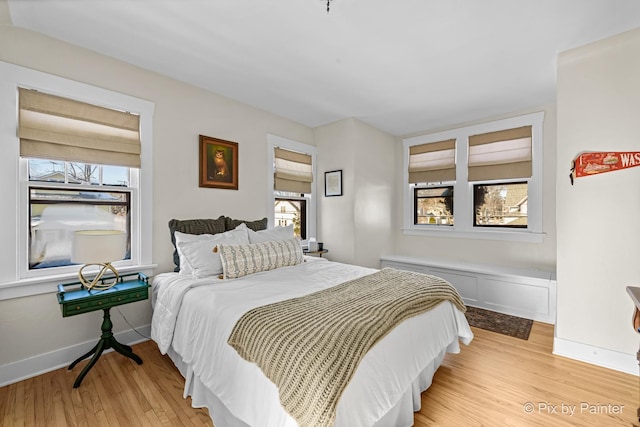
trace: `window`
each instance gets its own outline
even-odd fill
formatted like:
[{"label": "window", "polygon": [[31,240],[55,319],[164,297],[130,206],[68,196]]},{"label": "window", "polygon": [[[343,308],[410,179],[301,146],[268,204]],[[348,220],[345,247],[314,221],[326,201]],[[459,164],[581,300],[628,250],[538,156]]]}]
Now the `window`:
[{"label": "window", "polygon": [[294,234],[304,240],[307,234],[307,196],[312,193],[313,174],[312,163],[312,156],[305,153],[302,153],[279,147],[274,147],[274,193],[276,197],[274,207],[274,218],[276,225],[283,226],[294,225]]},{"label": "window", "polygon": [[[123,231],[127,236],[127,255],[124,259],[130,259],[131,237],[131,192],[128,188],[129,176],[129,168],[106,166],[72,162],[50,161],[43,159],[27,159],[29,174],[29,220],[28,269],[35,270],[72,265],[71,258],[73,235],[74,231],[84,229],[105,229]],[[115,186],[124,187],[122,190],[109,189]]]},{"label": "window", "polygon": [[403,141],[405,189],[403,195],[403,229],[405,234],[428,235],[475,238],[533,241],[542,241],[542,128],[544,113],[541,112],[437,133],[409,138]]},{"label": "window", "polygon": [[274,213],[275,225],[284,227],[293,224],[294,228],[294,234],[304,240],[307,238],[307,199],[302,195],[297,196],[293,195],[288,197],[283,197],[277,196],[275,200],[275,208]]},{"label": "window", "polygon": [[446,187],[440,187],[414,188],[414,200],[415,209],[414,224],[447,225],[452,226],[454,221],[453,216],[453,196],[454,186],[448,186]]},{"label": "window", "polygon": [[269,222],[271,226],[286,226],[293,223],[295,234],[305,241],[310,237],[314,237],[316,232],[315,199],[315,147],[273,135],[268,135],[268,149],[269,175],[267,181],[270,196],[269,201]]},{"label": "window", "polygon": [[453,186],[441,187],[428,187],[434,183],[439,184],[446,181],[456,181],[456,139],[448,140],[410,146],[409,149],[408,180],[413,187],[414,197],[413,209],[414,215],[413,225],[423,225],[438,226],[442,225],[453,226]]},{"label": "window", "polygon": [[[473,195],[474,227],[486,227],[527,228],[528,181],[512,182],[512,180],[531,179],[532,175],[532,162],[531,125],[522,127],[469,136],[468,175],[468,180],[473,183]],[[491,182],[491,184],[481,184],[477,182]]]},{"label": "window", "polygon": [[42,159],[28,159],[28,167],[29,181],[36,182],[50,182],[77,184],[109,185],[114,186],[128,187],[130,180],[130,169],[126,167],[98,165],[88,163],[70,162]]},{"label": "window", "polygon": [[474,226],[485,227],[500,227],[527,228],[527,205],[528,201],[527,192],[527,182],[520,182],[516,183],[494,184],[474,184]]},{"label": "window", "polygon": [[24,214],[28,216],[25,222],[29,224],[27,251],[27,272],[48,270],[52,271],[73,265],[71,258],[74,231],[86,229],[112,229],[125,232],[127,236],[128,254],[126,259],[131,259],[131,196],[129,191],[110,191],[105,185],[128,188],[130,181],[130,169],[140,167],[139,115],[98,106],[32,89],[18,88],[19,102],[18,131],[20,142],[20,155],[27,164],[27,175],[28,209]]},{"label": "window", "polygon": [[[0,122],[14,124],[0,128],[0,134],[5,142],[3,155],[0,160],[5,177],[17,177],[3,191],[5,199],[18,201],[15,209],[8,209],[4,214],[5,226],[0,232],[0,238],[10,247],[16,247],[15,251],[7,252],[0,262],[3,277],[0,282],[0,300],[51,292],[57,284],[76,279],[79,266],[64,265],[35,269],[37,258],[33,255],[32,212],[37,222],[38,210],[46,205],[45,196],[61,199],[81,190],[84,197],[75,200],[89,201],[88,196],[118,198],[117,203],[127,204],[130,250],[127,259],[117,262],[116,266],[120,272],[140,271],[152,275],[153,171],[151,163],[153,151],[153,124],[154,104],[148,101],[97,87],[0,61]],[[126,209],[122,206],[111,206],[104,208],[110,211]],[[99,117],[96,122],[86,115]],[[42,105],[38,105],[42,99],[46,100]]]}]

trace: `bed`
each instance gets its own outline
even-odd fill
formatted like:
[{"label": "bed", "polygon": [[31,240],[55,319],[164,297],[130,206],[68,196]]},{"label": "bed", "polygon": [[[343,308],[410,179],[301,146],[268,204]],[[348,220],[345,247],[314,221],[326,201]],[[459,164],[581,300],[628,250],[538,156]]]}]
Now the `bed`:
[{"label": "bed", "polygon": [[[193,407],[206,407],[216,427],[239,426],[280,426],[285,427],[302,425],[283,407],[279,390],[258,365],[241,357],[238,350],[230,345],[232,335],[250,312],[335,290],[344,284],[368,279],[382,272],[374,269],[332,262],[322,258],[303,256],[301,252],[281,266],[254,271],[244,263],[236,276],[226,260],[230,251],[249,248],[252,254],[263,245],[273,252],[273,246],[290,237],[292,230],[278,229],[265,230],[266,222],[227,220],[229,224],[219,227],[226,231],[200,228],[193,229],[170,226],[175,247],[176,272],[157,274],[152,283],[152,302],[154,309],[152,324],[152,336],[163,354],[168,354],[185,379],[184,396],[191,396]],[[413,424],[413,413],[421,408],[420,393],[431,385],[432,378],[447,352],[456,353],[460,351],[459,342],[469,344],[473,336],[462,310],[454,302],[446,300],[423,312],[409,317],[382,335],[360,359],[339,395],[329,426],[409,426]],[[221,250],[219,261],[208,251],[193,252],[192,248],[206,248],[212,245]]]}]

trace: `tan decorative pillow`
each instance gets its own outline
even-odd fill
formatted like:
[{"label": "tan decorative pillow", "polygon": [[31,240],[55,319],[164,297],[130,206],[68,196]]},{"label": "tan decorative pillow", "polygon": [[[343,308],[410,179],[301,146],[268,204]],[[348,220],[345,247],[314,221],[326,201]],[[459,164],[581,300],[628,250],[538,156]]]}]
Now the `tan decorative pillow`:
[{"label": "tan decorative pillow", "polygon": [[220,254],[223,272],[222,278],[229,279],[236,278],[263,271],[267,271],[282,267],[296,265],[303,262],[303,254],[300,242],[296,237],[291,239],[262,242],[257,243],[237,245],[231,244],[222,244],[218,245],[217,249]]}]

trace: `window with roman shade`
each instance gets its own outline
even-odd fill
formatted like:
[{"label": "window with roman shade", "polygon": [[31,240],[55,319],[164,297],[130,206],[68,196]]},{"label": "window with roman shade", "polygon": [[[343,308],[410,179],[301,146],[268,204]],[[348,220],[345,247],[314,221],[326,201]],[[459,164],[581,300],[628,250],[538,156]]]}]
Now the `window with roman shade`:
[{"label": "window with roman shade", "polygon": [[268,150],[266,158],[269,172],[266,181],[269,195],[268,202],[268,221],[271,226],[292,227],[295,236],[300,237],[302,244],[306,244],[309,237],[316,237],[316,187],[313,183],[313,179],[316,174],[315,162],[316,156],[316,147],[297,141],[270,134],[267,134],[267,142]]},{"label": "window with roman shade", "polygon": [[312,156],[307,154],[292,151],[277,147],[274,150],[274,190],[304,194],[308,194],[312,192],[313,173],[312,170]]},{"label": "window with roman shade", "polygon": [[507,179],[526,179],[532,177],[532,126],[524,126],[516,128],[469,136],[468,175],[468,181],[485,181]]},{"label": "window with roman shade", "polygon": [[[542,242],[544,238],[543,225],[543,166],[544,110],[533,113],[408,137],[402,140],[403,152],[403,175],[407,174],[402,194],[402,219],[403,233],[409,235],[440,236],[531,242]],[[442,173],[448,168],[455,168],[455,172]]]},{"label": "window with roman shade", "polygon": [[141,164],[140,119],[138,115],[102,107],[70,99],[23,88],[19,88],[19,120],[20,156],[31,158],[41,158],[139,168]]},{"label": "window with roman shade", "polygon": [[450,139],[448,140],[411,146],[409,148],[409,160],[408,169],[409,183],[453,181],[456,179],[456,172],[455,149],[456,139]]}]

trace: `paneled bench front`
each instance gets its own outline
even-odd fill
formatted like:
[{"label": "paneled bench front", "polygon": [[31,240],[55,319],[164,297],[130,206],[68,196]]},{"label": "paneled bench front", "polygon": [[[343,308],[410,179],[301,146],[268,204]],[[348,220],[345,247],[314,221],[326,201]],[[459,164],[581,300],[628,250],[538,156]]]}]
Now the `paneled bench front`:
[{"label": "paneled bench front", "polygon": [[552,324],[555,324],[556,314],[556,283],[555,272],[532,269],[520,269],[491,265],[456,263],[401,256],[382,256],[381,261],[381,267],[389,267],[420,272],[441,277],[450,282],[458,290],[466,304],[472,306]]}]

